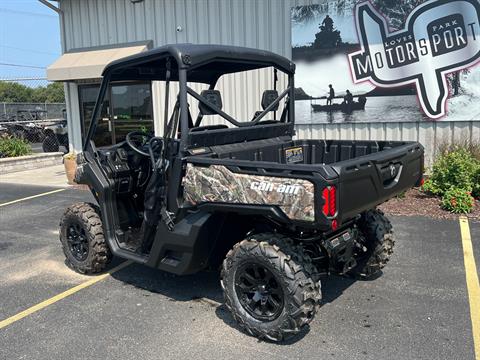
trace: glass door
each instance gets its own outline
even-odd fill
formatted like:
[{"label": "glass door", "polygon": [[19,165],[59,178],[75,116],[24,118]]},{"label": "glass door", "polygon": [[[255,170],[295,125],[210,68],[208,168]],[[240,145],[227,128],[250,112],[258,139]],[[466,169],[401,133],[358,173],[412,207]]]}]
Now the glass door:
[{"label": "glass door", "polygon": [[[93,139],[97,147],[107,146],[124,141],[127,133],[133,131],[153,131],[153,113],[151,83],[126,83],[112,84],[106,95],[95,134]],[[93,110],[99,90],[99,85],[86,85],[79,86],[80,106],[83,136],[85,136],[90,124]]]},{"label": "glass door", "polygon": [[134,84],[116,84],[111,86],[111,107],[113,123],[113,138],[115,143],[124,141],[126,134],[132,131],[142,131],[146,132],[153,131],[153,113],[151,83],[136,83]]},{"label": "glass door", "polygon": [[[82,128],[82,136],[85,137],[89,129],[95,104],[96,102],[100,86],[101,85],[85,85],[79,86],[79,93],[80,113]],[[104,100],[100,115],[100,119],[97,126],[93,139],[97,147],[112,145],[113,143],[112,131],[113,127],[110,118],[110,96],[108,93]]]}]

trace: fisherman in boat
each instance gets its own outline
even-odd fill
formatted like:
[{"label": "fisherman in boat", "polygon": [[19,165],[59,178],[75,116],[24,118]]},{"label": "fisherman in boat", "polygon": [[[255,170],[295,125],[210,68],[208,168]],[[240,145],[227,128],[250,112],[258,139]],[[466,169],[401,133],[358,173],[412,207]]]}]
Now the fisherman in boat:
[{"label": "fisherman in boat", "polygon": [[332,100],[333,100],[335,96],[335,92],[332,86],[332,84],[329,84],[329,96],[327,98],[327,105],[331,105],[332,104]]},{"label": "fisherman in boat", "polygon": [[344,97],[344,103],[347,105],[352,105],[353,103],[353,96],[351,92],[347,89],[346,91],[346,95]]},{"label": "fisherman in boat", "polygon": [[364,109],[367,100],[365,96],[363,95],[362,95],[358,97],[358,102]]}]

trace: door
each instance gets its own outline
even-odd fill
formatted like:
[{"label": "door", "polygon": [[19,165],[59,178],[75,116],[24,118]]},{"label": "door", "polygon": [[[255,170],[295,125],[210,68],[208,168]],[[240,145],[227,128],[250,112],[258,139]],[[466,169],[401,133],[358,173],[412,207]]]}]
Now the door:
[{"label": "door", "polygon": [[[95,133],[92,139],[97,147],[109,146],[124,141],[127,133],[133,131],[153,131],[153,113],[151,83],[122,83],[112,84],[106,94]],[[91,118],[99,89],[99,85],[84,85],[79,87],[80,108],[82,123],[82,134],[85,137],[91,122]]]},{"label": "door", "polygon": [[112,133],[113,143],[124,141],[127,134],[132,131],[141,131],[146,132],[153,131],[153,113],[152,98],[151,83],[135,83],[133,84],[118,84],[112,85],[110,93],[111,101],[111,105]]}]

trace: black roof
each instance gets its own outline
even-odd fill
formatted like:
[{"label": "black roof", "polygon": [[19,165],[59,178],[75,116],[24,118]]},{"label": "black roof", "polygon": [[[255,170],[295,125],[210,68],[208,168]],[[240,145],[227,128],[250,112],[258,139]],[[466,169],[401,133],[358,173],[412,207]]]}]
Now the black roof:
[{"label": "black roof", "polygon": [[293,74],[296,66],[286,58],[268,51],[242,47],[218,45],[173,44],[156,48],[127,57],[112,62],[104,68],[103,76],[110,75],[112,80],[165,80],[166,60],[171,58],[171,80],[178,80],[178,69],[188,69],[188,82],[215,83],[219,77],[225,74],[273,66],[284,72]]}]

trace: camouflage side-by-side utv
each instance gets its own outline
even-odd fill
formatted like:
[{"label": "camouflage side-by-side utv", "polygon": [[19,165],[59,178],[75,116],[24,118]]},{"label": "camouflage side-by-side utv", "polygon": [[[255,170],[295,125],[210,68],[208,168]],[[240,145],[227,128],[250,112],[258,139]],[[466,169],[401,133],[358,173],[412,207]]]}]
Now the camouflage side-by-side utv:
[{"label": "camouflage side-by-side utv", "polygon": [[[78,158],[76,182],[90,187],[97,204],[79,203],[68,207],[61,221],[60,237],[68,266],[81,273],[95,273],[104,270],[113,255],[176,274],[191,274],[207,268],[221,269],[221,281],[226,305],[242,328],[252,335],[277,341],[297,333],[312,320],[321,302],[320,275],[332,273],[369,277],[376,274],[384,267],[393,251],[394,242],[391,223],[375,206],[422,182],[423,162],[423,147],[417,142],[310,140],[294,138],[294,64],[287,59],[269,52],[238,47],[187,44],[165,46],[115,61],[106,67],[83,152]],[[128,133],[123,141],[109,147],[96,147],[95,132],[106,120],[101,113],[109,84],[128,81],[162,81],[165,86],[162,118],[163,136],[155,136],[141,130]],[[243,120],[223,110],[222,95],[218,87],[223,76],[260,69],[271,72],[272,88],[264,91],[258,108]],[[285,89],[277,91],[279,76],[283,76]],[[172,94],[171,82],[175,82],[179,93]]]}]

